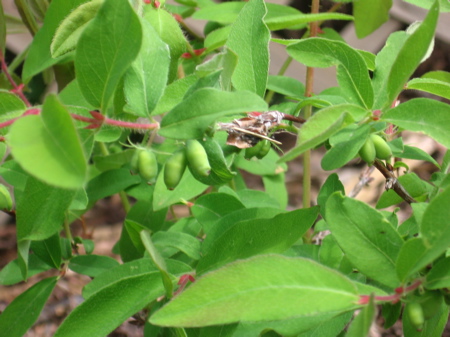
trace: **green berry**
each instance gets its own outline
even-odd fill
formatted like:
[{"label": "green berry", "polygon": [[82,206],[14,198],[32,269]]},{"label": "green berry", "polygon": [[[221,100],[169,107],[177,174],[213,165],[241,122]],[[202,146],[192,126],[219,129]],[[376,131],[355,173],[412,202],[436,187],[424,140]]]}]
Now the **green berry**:
[{"label": "green berry", "polygon": [[206,151],[199,141],[195,140],[188,140],[186,144],[186,155],[190,168],[194,173],[205,177],[210,174],[211,168]]},{"label": "green berry", "polygon": [[174,190],[179,183],[184,173],[186,166],[186,154],[185,149],[181,149],[173,154],[166,163],[164,170],[164,181],[168,190]]},{"label": "green berry", "polygon": [[374,144],[376,153],[376,157],[380,159],[385,160],[389,159],[392,155],[392,151],[388,144],[387,143],[381,136],[374,134],[373,133],[370,137]]},{"label": "green berry", "polygon": [[376,154],[376,152],[374,144],[371,138],[372,137],[369,137],[359,151],[359,154],[362,160],[363,160],[370,165],[374,162]]},{"label": "green berry", "polygon": [[256,155],[257,158],[260,159],[264,158],[267,155],[271,148],[271,143],[269,140],[265,139],[259,142],[260,144],[261,142],[261,146],[258,153]]},{"label": "green berry", "polygon": [[130,164],[131,168],[133,172],[138,173],[139,171],[139,153],[144,150],[140,149],[136,149],[131,159]]},{"label": "green berry", "polygon": [[255,146],[251,147],[245,149],[244,158],[248,160],[251,160],[252,158],[257,156],[257,155],[260,151],[262,147],[262,143],[260,140]]},{"label": "green berry", "polygon": [[424,313],[421,305],[417,302],[411,302],[406,305],[406,310],[411,323],[416,329],[416,330],[421,331],[423,328],[425,320],[424,315]]},{"label": "green berry", "polygon": [[158,172],[158,167],[157,160],[155,155],[152,151],[148,150],[141,150],[138,154],[138,170],[140,175],[149,183],[154,183],[156,179]]},{"label": "green berry", "polygon": [[12,210],[12,200],[11,195],[9,191],[6,187],[6,186],[0,184],[0,209],[4,210],[8,210],[8,211]]}]

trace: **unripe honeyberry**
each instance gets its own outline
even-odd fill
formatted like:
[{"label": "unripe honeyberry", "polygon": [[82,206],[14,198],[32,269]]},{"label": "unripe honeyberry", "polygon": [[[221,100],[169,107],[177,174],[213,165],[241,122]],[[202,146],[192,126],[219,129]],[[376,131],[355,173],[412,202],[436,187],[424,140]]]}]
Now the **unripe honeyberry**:
[{"label": "unripe honeyberry", "polygon": [[12,199],[9,191],[6,187],[6,186],[0,184],[0,209],[4,210],[8,210],[8,211],[12,210]]},{"label": "unripe honeyberry", "polygon": [[425,320],[423,310],[421,305],[417,302],[411,302],[406,305],[406,307],[407,313],[411,323],[416,329],[416,330],[421,331],[423,328]]},{"label": "unripe honeyberry", "polygon": [[385,160],[390,158],[392,155],[392,151],[388,144],[387,143],[381,136],[374,134],[373,133],[370,137],[375,147],[376,155],[377,158]]},{"label": "unripe honeyberry", "polygon": [[271,148],[271,143],[269,140],[265,139],[259,142],[262,143],[262,144],[259,151],[256,155],[257,158],[260,159],[264,158],[267,155]]},{"label": "unripe honeyberry", "polygon": [[252,158],[257,156],[261,150],[263,146],[262,141],[259,141],[255,146],[251,147],[245,149],[244,158],[248,160],[251,160]]},{"label": "unripe honeyberry", "polygon": [[186,152],[187,160],[190,166],[190,169],[199,175],[205,177],[210,174],[211,168],[206,151],[199,141],[195,140],[188,140],[186,144]]},{"label": "unripe honeyberry", "polygon": [[164,181],[166,186],[169,190],[173,190],[179,183],[181,179],[186,168],[186,154],[185,149],[181,149],[173,154],[167,161],[164,170]]},{"label": "unripe honeyberry", "polygon": [[141,150],[138,154],[138,170],[140,175],[149,183],[154,183],[156,179],[158,172],[158,167],[157,160],[155,155],[152,151],[148,150]]},{"label": "unripe honeyberry", "polygon": [[359,151],[359,154],[362,160],[363,160],[370,165],[374,162],[376,154],[376,152],[374,144],[370,136],[363,145]]},{"label": "unripe honeyberry", "polygon": [[131,168],[135,174],[139,172],[139,153],[144,150],[140,149],[136,149],[131,159],[130,164]]}]

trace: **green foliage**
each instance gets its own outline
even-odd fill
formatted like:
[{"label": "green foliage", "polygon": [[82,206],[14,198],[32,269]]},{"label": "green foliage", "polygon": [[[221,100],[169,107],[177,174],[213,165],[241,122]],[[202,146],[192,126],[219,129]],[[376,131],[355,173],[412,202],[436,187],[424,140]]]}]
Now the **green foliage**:
[{"label": "green foliage", "polygon": [[[283,29],[299,30],[323,20],[353,20],[359,37],[368,36],[387,20],[392,1],[354,1],[352,16],[339,13],[303,13],[291,7],[255,0],[217,4],[208,0],[180,0],[175,4],[123,0],[107,1],[51,0],[47,10],[46,1],[17,2],[21,10],[21,24],[36,33],[27,53],[19,54],[8,69],[3,56],[11,22],[0,4],[0,59],[5,76],[0,77],[0,169],[0,210],[16,217],[17,257],[0,271],[0,285],[11,286],[33,276],[51,270],[59,277],[42,278],[14,299],[0,315],[0,331],[9,336],[22,336],[32,327],[66,269],[93,278],[82,288],[83,301],[63,321],[54,336],[106,336],[136,313],[145,319],[144,336],[231,337],[287,336],[304,337],[366,336],[375,317],[376,306],[381,304],[386,329],[401,318],[405,337],[439,337],[447,323],[450,280],[448,249],[450,245],[450,151],[440,160],[411,144],[404,144],[401,131],[420,132],[449,148],[450,113],[449,104],[429,98],[417,98],[396,105],[395,101],[402,90],[414,89],[449,99],[450,73],[435,70],[418,78],[410,78],[431,49],[439,13],[449,11],[448,1],[407,1],[427,8],[426,18],[409,30],[392,33],[378,55],[352,48],[333,30],[326,28],[313,38],[307,30],[302,40],[271,39],[286,50],[286,64],[277,75],[269,75],[271,31]],[[317,195],[317,206],[292,207],[287,200],[292,167],[285,163],[321,146],[327,149],[320,162],[323,170],[337,170],[360,159],[384,173],[387,189],[373,205],[357,200],[355,189],[347,197],[338,173],[330,173]],[[96,202],[119,194],[125,212],[120,239],[112,250],[122,261],[96,253],[94,242],[84,233],[74,238],[69,225],[92,209]],[[290,61],[310,67],[336,67],[338,87],[311,95],[311,87],[284,73]],[[398,173],[409,166],[396,158],[428,161],[438,170],[429,181],[412,172]],[[38,75],[49,85],[54,74],[58,87],[57,92],[29,102],[27,98]],[[275,135],[283,130],[297,135],[297,144],[283,154]],[[413,213],[401,223],[395,211],[380,210],[407,201]],[[202,37],[191,31],[187,19],[208,21]],[[248,187],[244,178],[250,173],[262,181],[261,191]],[[24,60],[22,79],[10,73]],[[361,186],[370,177],[361,176]],[[304,184],[305,195],[312,194]]]}]

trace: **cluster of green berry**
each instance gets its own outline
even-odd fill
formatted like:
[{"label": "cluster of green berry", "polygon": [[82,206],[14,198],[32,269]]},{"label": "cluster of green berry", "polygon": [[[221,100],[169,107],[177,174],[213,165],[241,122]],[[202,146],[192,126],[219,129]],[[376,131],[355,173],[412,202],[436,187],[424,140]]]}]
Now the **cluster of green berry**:
[{"label": "cluster of green berry", "polygon": [[384,139],[380,136],[376,134],[371,134],[366,141],[359,151],[359,154],[362,159],[370,165],[373,163],[376,158],[380,159],[385,160],[389,159],[392,155],[392,150]]}]

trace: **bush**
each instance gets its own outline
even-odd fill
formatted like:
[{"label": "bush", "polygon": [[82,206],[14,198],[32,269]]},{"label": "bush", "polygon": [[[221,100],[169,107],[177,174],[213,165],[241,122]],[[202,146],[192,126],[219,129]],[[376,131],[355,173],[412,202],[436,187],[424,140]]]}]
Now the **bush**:
[{"label": "bush", "polygon": [[[312,13],[306,15],[293,8],[256,0],[216,4],[208,0],[178,0],[176,5],[155,1],[52,0],[50,1],[18,2],[22,22],[34,36],[30,47],[7,66],[5,59],[5,36],[14,20],[0,11],[0,58],[3,72],[0,91],[2,175],[7,188],[1,187],[2,210],[16,217],[18,257],[0,272],[1,285],[12,285],[49,270],[58,270],[58,276],[46,277],[18,296],[0,315],[0,331],[8,336],[21,336],[34,324],[56,285],[68,269],[94,278],[83,288],[83,300],[60,325],[55,336],[105,336],[140,311],[145,336],[311,336],[366,336],[380,304],[386,328],[398,321],[405,303],[410,313],[402,317],[405,336],[440,336],[448,320],[450,213],[449,152],[440,163],[420,149],[402,144],[402,131],[422,132],[448,148],[450,144],[450,105],[434,99],[418,98],[397,104],[397,97],[404,89],[416,89],[450,99],[450,75],[442,70],[409,80],[412,74],[433,48],[433,38],[440,11],[450,11],[447,1],[427,1],[428,13],[422,22],[390,35],[383,49],[377,55],[350,47],[333,30],[319,31],[319,23],[325,20],[354,20],[359,38],[374,32],[388,17],[391,0],[353,3],[353,16],[333,12],[317,13],[318,1],[313,0]],[[337,174],[332,172],[320,190],[316,206],[311,206],[309,152],[321,146],[327,148],[321,164],[325,171],[341,168],[359,155],[386,177],[386,190],[375,207],[346,195]],[[93,243],[87,236],[73,237],[70,224],[81,217],[98,201],[119,193],[126,213],[121,236],[114,249],[122,262],[93,253]],[[312,95],[312,71],[304,85],[282,73],[292,60],[312,68],[336,66],[339,87]],[[270,31],[297,29],[309,28],[301,40],[272,40],[286,46],[287,61],[277,76],[268,75]],[[303,208],[287,211],[286,162],[304,155]],[[438,168],[428,182],[409,172],[397,177],[395,169],[406,166],[400,158],[426,160]],[[50,79],[54,74],[59,91],[31,104],[26,89],[38,78]],[[297,144],[281,156],[274,134],[285,130],[298,134]],[[246,188],[240,169],[261,176],[266,192]],[[395,211],[379,210],[404,201],[412,208],[412,215],[401,224]],[[191,32],[185,18],[207,20],[204,39]],[[189,215],[180,218],[168,217],[179,203],[189,208]],[[12,73],[24,58],[21,78]]]}]

